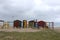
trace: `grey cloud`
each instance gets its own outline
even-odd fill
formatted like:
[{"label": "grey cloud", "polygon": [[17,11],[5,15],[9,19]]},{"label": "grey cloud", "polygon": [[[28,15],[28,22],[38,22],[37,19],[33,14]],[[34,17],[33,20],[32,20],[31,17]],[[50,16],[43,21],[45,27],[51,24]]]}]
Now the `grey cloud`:
[{"label": "grey cloud", "polygon": [[[24,5],[23,2],[24,4],[23,0],[22,2],[18,4],[16,3],[15,7],[13,3],[15,2],[13,0],[13,2],[9,0],[1,0],[3,1],[0,0],[0,5],[4,5],[1,7],[0,8],[1,8],[0,12],[1,16],[6,18],[6,19],[10,17],[8,16],[12,17],[11,16],[17,17],[15,16],[24,16],[25,12],[30,11],[32,8],[32,2],[27,0],[26,1]],[[27,2],[27,3],[26,4],[26,2]],[[30,4],[30,2],[31,2],[31,3]],[[12,6],[12,4],[13,4],[13,5]]]},{"label": "grey cloud", "polygon": [[[42,6],[36,10],[34,9],[35,5],[34,7],[34,2],[31,0],[13,0],[15,1],[9,0],[0,0],[0,7],[1,5],[0,10],[0,15],[1,19],[8,20],[8,19],[11,20],[12,19],[13,20],[18,19],[22,20],[25,19],[29,20],[36,19],[40,20],[41,18],[41,20],[54,21],[55,18],[59,15],[60,15],[60,9],[57,9],[56,11],[53,9],[54,7],[51,6],[57,6],[57,5],[60,6],[60,3],[55,1],[56,0],[48,0],[50,1],[47,0],[43,1],[45,0],[41,0],[46,4],[41,4],[44,6]],[[49,8],[50,6],[53,7],[51,9],[47,10],[46,10],[45,6],[47,5]],[[13,2],[16,1],[18,2]],[[20,3],[20,1],[21,1],[21,2]],[[25,1],[25,2],[24,3],[24,1]],[[44,10],[44,8],[45,8],[45,9]],[[40,10],[39,11],[39,9],[40,9]],[[31,12],[31,10],[32,10],[32,11]]]},{"label": "grey cloud", "polygon": [[50,6],[60,6],[60,0],[43,0],[45,4],[48,4]]}]

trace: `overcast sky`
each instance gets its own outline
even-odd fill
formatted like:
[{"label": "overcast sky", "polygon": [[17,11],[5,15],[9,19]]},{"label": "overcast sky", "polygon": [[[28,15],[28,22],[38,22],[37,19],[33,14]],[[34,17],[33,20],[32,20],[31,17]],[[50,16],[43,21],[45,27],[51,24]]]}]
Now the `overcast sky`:
[{"label": "overcast sky", "polygon": [[9,21],[18,19],[21,20],[26,19],[27,20],[31,20],[35,19],[49,21],[60,22],[60,0],[0,0],[0,19],[4,20],[7,21],[5,20]]}]

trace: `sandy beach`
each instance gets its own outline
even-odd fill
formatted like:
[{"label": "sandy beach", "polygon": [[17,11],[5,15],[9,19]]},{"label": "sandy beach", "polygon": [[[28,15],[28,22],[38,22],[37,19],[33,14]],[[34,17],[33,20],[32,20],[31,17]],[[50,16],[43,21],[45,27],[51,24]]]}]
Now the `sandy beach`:
[{"label": "sandy beach", "polygon": [[[11,32],[38,32],[42,30],[43,30],[43,28],[39,29],[35,28],[36,29],[30,28],[15,28],[11,27],[7,28],[1,28],[0,26],[0,31]],[[58,32],[60,32],[60,27],[55,27],[54,30]]]},{"label": "sandy beach", "polygon": [[7,28],[0,28],[0,31],[11,32],[35,32],[42,31],[40,29],[36,29],[28,28],[16,28],[11,27]]}]

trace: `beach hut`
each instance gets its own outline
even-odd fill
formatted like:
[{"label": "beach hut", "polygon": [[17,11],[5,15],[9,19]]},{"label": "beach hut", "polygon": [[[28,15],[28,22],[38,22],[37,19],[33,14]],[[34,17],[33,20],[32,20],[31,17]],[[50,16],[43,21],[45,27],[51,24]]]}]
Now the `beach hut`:
[{"label": "beach hut", "polygon": [[3,26],[4,21],[2,20],[0,20],[0,28],[4,27]]},{"label": "beach hut", "polygon": [[19,28],[21,28],[22,24],[22,21],[18,20],[15,20],[14,23],[14,27]]},{"label": "beach hut", "polygon": [[38,21],[38,27],[42,27],[42,28],[46,27],[46,22],[44,21]]},{"label": "beach hut", "polygon": [[23,28],[27,28],[27,20],[23,20]]},{"label": "beach hut", "polygon": [[9,22],[5,22],[4,21],[3,26],[4,29],[9,28]]},{"label": "beach hut", "polygon": [[31,27],[37,27],[37,22],[34,21],[34,20],[30,20],[32,21],[29,21],[29,27],[33,28]]}]

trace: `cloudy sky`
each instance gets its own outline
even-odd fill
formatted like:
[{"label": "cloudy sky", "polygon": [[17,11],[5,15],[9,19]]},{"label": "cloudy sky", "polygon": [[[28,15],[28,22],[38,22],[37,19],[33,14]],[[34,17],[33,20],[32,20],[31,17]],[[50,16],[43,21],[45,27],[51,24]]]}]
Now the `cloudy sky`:
[{"label": "cloudy sky", "polygon": [[4,20],[7,21],[5,20],[9,21],[18,19],[21,20],[26,19],[27,20],[31,20],[35,19],[49,21],[60,22],[60,0],[0,0],[0,19]]}]

